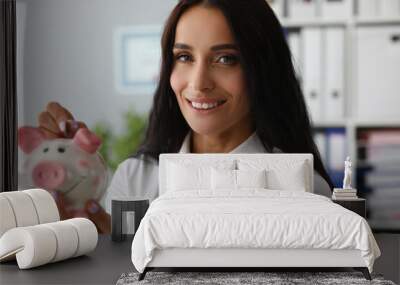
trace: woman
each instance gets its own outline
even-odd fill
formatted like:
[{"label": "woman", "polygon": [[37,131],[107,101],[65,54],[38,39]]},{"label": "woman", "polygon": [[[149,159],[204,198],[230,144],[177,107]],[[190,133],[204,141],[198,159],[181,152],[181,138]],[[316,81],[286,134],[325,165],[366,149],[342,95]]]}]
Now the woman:
[{"label": "woman", "polygon": [[[162,38],[162,59],[160,79],[154,98],[145,139],[137,153],[119,166],[108,189],[105,199],[106,210],[109,214],[112,196],[135,196],[146,197],[152,200],[158,196],[158,157],[160,153],[188,152],[199,153],[260,153],[267,152],[310,153],[314,154],[315,178],[315,193],[330,196],[332,185],[322,163],[317,149],[313,141],[310,124],[303,96],[295,75],[290,52],[281,25],[265,0],[183,0],[178,3],[167,20]],[[71,114],[57,103],[51,103],[39,119],[41,127],[59,133],[56,122],[61,123],[63,128],[69,129],[65,122],[73,119]],[[92,219],[94,214],[109,218],[97,204],[88,209]],[[84,124],[75,123],[75,130]],[[53,128],[47,122],[52,122]]]}]

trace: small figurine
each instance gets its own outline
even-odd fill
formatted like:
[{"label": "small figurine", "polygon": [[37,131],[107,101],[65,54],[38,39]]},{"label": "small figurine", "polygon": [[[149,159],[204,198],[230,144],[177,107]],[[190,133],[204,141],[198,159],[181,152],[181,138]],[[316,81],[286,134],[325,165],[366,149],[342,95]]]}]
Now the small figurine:
[{"label": "small figurine", "polygon": [[332,195],[332,199],[335,200],[357,200],[358,198],[357,193],[357,189],[356,189],[351,186],[352,164],[351,160],[349,156],[347,156],[345,161],[344,164],[345,167],[344,172],[343,187],[341,188],[334,188],[333,194]]},{"label": "small figurine", "polygon": [[351,182],[352,169],[352,164],[351,160],[349,156],[347,156],[345,163],[344,161],[345,167],[344,172],[343,189],[352,189]]}]

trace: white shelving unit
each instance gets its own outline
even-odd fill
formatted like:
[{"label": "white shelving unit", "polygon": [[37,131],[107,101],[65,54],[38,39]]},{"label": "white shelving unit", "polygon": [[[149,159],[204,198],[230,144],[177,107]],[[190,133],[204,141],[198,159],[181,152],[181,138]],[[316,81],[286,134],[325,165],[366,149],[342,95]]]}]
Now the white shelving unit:
[{"label": "white shelving unit", "polygon": [[[314,127],[319,129],[324,128],[344,128],[346,132],[347,153],[352,157],[354,168],[355,170],[357,166],[357,140],[356,136],[358,128],[375,127],[380,127],[384,128],[391,127],[400,127],[400,107],[398,117],[385,118],[384,114],[385,110],[381,110],[382,114],[380,120],[372,119],[361,119],[357,118],[356,107],[358,103],[357,92],[357,57],[356,38],[357,30],[361,27],[370,26],[374,27],[379,26],[395,25],[400,27],[400,10],[398,17],[359,17],[355,14],[354,9],[356,2],[353,1],[353,15],[346,19],[325,19],[321,18],[307,19],[291,19],[287,17],[279,17],[283,27],[289,30],[301,30],[308,27],[321,27],[322,29],[328,27],[339,27],[343,28],[345,33],[344,52],[345,63],[344,68],[344,117],[329,121],[321,120],[314,121]],[[356,171],[353,171],[353,181],[356,181]],[[399,92],[398,106],[400,106],[400,90]],[[289,5],[286,1],[284,5]],[[400,72],[399,74],[399,83],[400,81]],[[287,10],[287,6],[286,8],[281,11]]]}]

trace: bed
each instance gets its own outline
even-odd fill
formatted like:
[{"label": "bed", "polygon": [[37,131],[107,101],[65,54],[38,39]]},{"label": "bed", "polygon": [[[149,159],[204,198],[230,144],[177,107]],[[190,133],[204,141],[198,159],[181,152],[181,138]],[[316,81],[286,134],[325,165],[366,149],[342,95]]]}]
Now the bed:
[{"label": "bed", "polygon": [[364,218],[334,203],[330,199],[313,193],[313,156],[309,154],[161,154],[159,165],[159,197],[152,202],[135,235],[132,245],[132,262],[140,274],[139,280],[143,279],[147,271],[156,268],[210,267],[237,268],[242,271],[246,268],[297,267],[351,267],[361,271],[369,281],[374,261],[379,256],[380,252],[369,226]]}]

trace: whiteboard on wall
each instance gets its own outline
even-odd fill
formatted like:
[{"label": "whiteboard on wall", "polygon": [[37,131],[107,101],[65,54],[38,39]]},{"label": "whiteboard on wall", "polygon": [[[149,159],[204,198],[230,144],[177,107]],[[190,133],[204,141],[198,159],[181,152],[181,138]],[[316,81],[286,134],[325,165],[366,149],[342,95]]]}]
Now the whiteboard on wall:
[{"label": "whiteboard on wall", "polygon": [[156,88],[159,79],[159,75],[161,60],[161,34],[162,26],[137,26],[121,27],[115,30],[114,35],[114,40],[115,84],[117,92],[121,94],[134,95],[152,95]]}]

